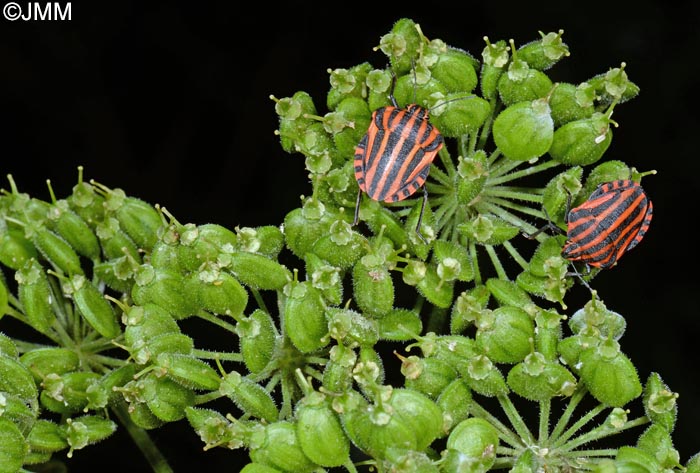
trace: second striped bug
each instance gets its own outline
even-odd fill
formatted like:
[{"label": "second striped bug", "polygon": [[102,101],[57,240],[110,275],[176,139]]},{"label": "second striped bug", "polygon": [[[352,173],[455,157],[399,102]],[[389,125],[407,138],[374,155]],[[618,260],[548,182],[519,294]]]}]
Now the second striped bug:
[{"label": "second striped bug", "polygon": [[639,183],[631,180],[616,180],[600,184],[584,203],[570,210],[567,215],[567,239],[563,247],[562,256],[571,261],[577,261],[602,269],[614,266],[623,254],[635,247],[642,239],[648,230],[653,214],[653,204]]}]

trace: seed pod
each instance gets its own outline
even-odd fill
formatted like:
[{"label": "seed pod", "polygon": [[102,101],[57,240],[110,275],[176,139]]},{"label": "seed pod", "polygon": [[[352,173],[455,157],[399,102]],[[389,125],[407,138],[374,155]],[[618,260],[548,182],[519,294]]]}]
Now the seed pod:
[{"label": "seed pod", "polygon": [[528,269],[529,273],[538,277],[544,277],[548,276],[546,267],[551,258],[561,258],[561,251],[563,244],[563,236],[552,236],[540,242],[540,243],[533,254]]},{"label": "seed pod", "polygon": [[557,347],[562,337],[562,320],[565,318],[554,310],[538,310],[535,316],[536,327],[535,330],[535,349],[539,352],[549,361],[555,361],[557,357]]},{"label": "seed pod", "polygon": [[[180,273],[165,269],[156,268],[149,264],[143,264],[137,271],[135,277],[135,284],[132,290],[131,296],[134,302],[138,305],[153,303],[163,308],[177,320],[183,319],[192,315],[201,309],[199,298],[199,291],[201,284],[185,285],[185,279]],[[196,277],[196,273],[189,278]]]},{"label": "seed pod", "polygon": [[549,151],[550,156],[555,160],[566,165],[577,165],[584,166],[592,164],[600,160],[612,141],[611,121],[607,115],[600,113],[594,113],[591,117],[569,122],[557,129],[553,134]]},{"label": "seed pod", "polygon": [[433,108],[431,108],[431,121],[440,131],[443,136],[455,138],[479,129],[485,122],[491,112],[491,106],[488,101],[480,97],[467,94],[463,92],[451,93],[441,97],[432,99],[430,103]]},{"label": "seed pod", "polygon": [[388,468],[392,469],[388,471],[423,473],[438,473],[443,470],[437,466],[435,460],[426,453],[398,448],[389,448],[387,452],[386,460],[382,463]]},{"label": "seed pod", "polygon": [[119,222],[120,226],[129,237],[136,243],[139,248],[150,251],[158,238],[158,229],[164,224],[160,214],[153,206],[138,198],[126,196],[120,189],[114,189],[107,194],[105,205],[113,214]]},{"label": "seed pod", "polygon": [[80,363],[80,359],[78,355],[75,351],[65,348],[59,347],[46,347],[44,348],[36,348],[23,354],[20,358],[20,362],[30,370],[34,377],[35,381],[39,382],[49,374],[54,373],[59,375],[78,370]]},{"label": "seed pod", "polygon": [[662,469],[672,469],[680,464],[680,457],[679,452],[673,447],[673,441],[669,432],[663,427],[657,424],[651,424],[640,436],[637,442],[637,448],[638,448],[652,455],[659,463]]},{"label": "seed pod", "polygon": [[146,430],[154,429],[162,426],[165,422],[156,417],[145,402],[129,402],[128,412],[130,418],[137,426]]},{"label": "seed pod", "polygon": [[121,328],[118,322],[116,314],[111,304],[97,288],[97,287],[81,275],[77,275],[71,278],[71,283],[73,292],[72,297],[81,314],[92,327],[105,338],[114,338],[121,334]]},{"label": "seed pod", "polygon": [[579,166],[574,166],[562,172],[550,180],[545,187],[542,206],[548,219],[553,223],[563,229],[566,229],[567,214],[569,210],[571,196],[577,194],[581,189],[581,180],[583,168]]},{"label": "seed pod", "polygon": [[164,422],[175,422],[185,417],[185,409],[190,406],[194,405],[194,392],[167,377],[158,378],[150,373],[137,382],[142,383],[143,396],[149,409],[155,417]]},{"label": "seed pod", "polygon": [[447,385],[442,391],[437,398],[436,403],[443,411],[443,431],[447,432],[451,431],[453,427],[469,417],[469,410],[472,399],[472,395],[466,382],[460,378],[456,378]]},{"label": "seed pod", "polygon": [[221,379],[217,372],[208,364],[204,361],[191,355],[165,352],[158,355],[156,359],[156,365],[164,370],[166,375],[171,379],[189,389],[198,390],[205,390],[212,391],[218,389],[221,382]]},{"label": "seed pod", "polygon": [[445,309],[449,308],[452,303],[454,292],[454,281],[448,281],[444,280],[438,275],[436,266],[432,264],[427,266],[427,270],[424,278],[416,286],[421,295],[427,299],[431,303],[437,307]]},{"label": "seed pod", "polygon": [[664,471],[657,460],[650,454],[644,450],[629,446],[623,446],[618,449],[614,466],[618,469],[615,471],[624,471],[644,473],[650,473]]},{"label": "seed pod", "polygon": [[329,332],[330,336],[338,340],[351,347],[359,345],[368,346],[372,346],[378,342],[378,331],[376,319],[371,319],[353,310],[328,307],[325,313],[328,323]]},{"label": "seed pod", "polygon": [[508,388],[505,378],[501,372],[486,355],[478,355],[472,357],[467,360],[465,368],[459,367],[460,374],[464,379],[472,390],[486,397],[491,397],[501,395],[508,393]]},{"label": "seed pod", "polygon": [[79,371],[75,371],[59,375],[52,373],[48,375],[43,379],[42,384],[43,389],[40,394],[39,399],[42,406],[52,412],[65,415],[71,415],[79,412],[86,408],[89,401],[88,392],[88,388],[94,384],[99,382],[100,376],[96,373]]},{"label": "seed pod", "polygon": [[325,315],[325,305],[320,291],[307,282],[300,282],[293,286],[286,301],[284,311],[284,325],[286,334],[297,349],[304,353],[310,353],[327,345],[329,341],[328,336],[328,326]]},{"label": "seed pod", "polygon": [[338,220],[331,225],[329,234],[320,237],[314,244],[312,250],[314,254],[326,261],[330,264],[342,270],[348,269],[357,262],[360,257],[366,254],[367,242],[366,238],[354,230],[344,221]]},{"label": "seed pod", "polygon": [[352,371],[357,361],[357,355],[354,350],[343,345],[334,345],[330,351],[329,361],[326,363],[323,374],[322,383],[324,390],[331,393],[343,393],[349,391],[353,383]]},{"label": "seed pod", "polygon": [[135,361],[140,364],[145,364],[161,353],[168,353],[191,354],[194,347],[194,342],[191,337],[181,333],[174,332],[158,335],[148,339],[144,342],[137,343],[131,354]]},{"label": "seed pod", "polygon": [[454,450],[465,455],[471,460],[475,462],[474,466],[478,466],[480,471],[487,471],[492,467],[495,461],[496,454],[496,450],[499,444],[498,432],[495,427],[485,420],[480,418],[473,417],[464,420],[457,425],[452,431],[448,437],[446,447],[451,450]]},{"label": "seed pod", "polygon": [[135,364],[129,363],[118,368],[114,369],[103,375],[99,382],[99,386],[107,395],[107,405],[114,406],[121,398],[121,394],[116,390],[134,379],[136,372]]},{"label": "seed pod", "polygon": [[488,174],[488,164],[485,152],[482,150],[478,150],[465,157],[458,157],[458,161],[457,170],[459,177],[457,184],[457,196],[459,203],[467,206],[472,204],[474,200],[483,190]]},{"label": "seed pod", "polygon": [[187,279],[186,286],[188,293],[196,295],[196,299],[203,309],[216,314],[227,315],[237,319],[242,315],[248,302],[248,293],[238,281],[235,277],[223,271],[205,269],[191,273]]},{"label": "seed pod", "polygon": [[[408,234],[404,226],[392,212],[378,202],[372,199],[364,199],[361,204],[360,211],[360,219],[366,222],[371,231],[376,235],[381,234],[391,240],[396,248],[400,248],[404,245],[409,246],[409,241]],[[415,234],[415,224],[409,231]]]},{"label": "seed pod", "polygon": [[423,327],[422,321],[419,314],[413,310],[397,308],[393,309],[383,316],[377,319],[377,327],[379,339],[390,341],[407,341],[413,339],[414,334],[422,333]]},{"label": "seed pod", "polygon": [[442,411],[429,397],[414,390],[406,388],[395,388],[392,392],[390,403],[393,408],[396,415],[400,416],[407,421],[409,430],[413,430],[416,438],[416,446],[415,450],[422,451],[432,444],[436,438],[440,436],[442,428]]},{"label": "seed pod", "polygon": [[498,91],[502,102],[508,107],[520,102],[536,100],[545,96],[551,91],[553,84],[546,74],[536,69],[529,67],[526,62],[514,57],[507,69],[499,78],[498,83]]},{"label": "seed pod", "polygon": [[68,242],[75,251],[84,256],[93,260],[99,259],[101,252],[99,242],[94,232],[84,220],[76,213],[70,209],[67,200],[61,200],[54,203],[49,210],[47,215],[51,229]]},{"label": "seed pod", "polygon": [[19,428],[21,433],[26,437],[36,422],[40,412],[37,404],[27,405],[26,401],[15,395],[4,392],[0,394],[0,400],[2,403],[0,406],[0,416],[11,421]]},{"label": "seed pod", "polygon": [[550,108],[546,98],[529,101],[521,101],[509,106],[496,117],[493,124],[493,138],[499,149],[507,158],[518,161],[527,161],[544,155],[553,144],[554,126],[550,113]]},{"label": "seed pod", "polygon": [[15,473],[21,470],[25,457],[29,451],[29,447],[18,427],[11,421],[0,417],[0,473]]},{"label": "seed pod", "polygon": [[347,69],[341,69],[329,70],[331,87],[327,96],[326,104],[329,110],[335,110],[342,101],[350,97],[363,98],[366,94],[365,83],[366,75],[373,68],[370,64],[366,62]]},{"label": "seed pod", "polygon": [[232,231],[220,225],[214,224],[210,224],[196,225],[189,223],[176,230],[179,234],[179,243],[176,247],[177,256],[180,267],[188,271],[194,271],[200,268],[203,263],[212,262],[216,262],[222,252],[230,253],[239,245],[238,236]]},{"label": "seed pod", "polygon": [[310,280],[312,286],[320,290],[325,300],[332,305],[338,305],[342,304],[344,288],[341,270],[337,267],[333,266],[313,253],[309,252],[305,257],[306,266],[305,268],[307,280]]},{"label": "seed pod", "polygon": [[488,37],[483,37],[487,45],[482,52],[482,67],[480,77],[480,85],[483,97],[491,102],[496,98],[498,83],[500,78],[504,71],[504,66],[508,63],[509,59],[508,45],[504,40],[500,40],[495,43],[490,43]]},{"label": "seed pod", "polygon": [[392,278],[388,270],[381,265],[369,265],[363,262],[366,256],[353,267],[353,291],[355,301],[362,311],[372,315],[379,316],[383,315],[390,311],[393,307],[394,301],[394,286]]},{"label": "seed pod", "polygon": [[246,377],[241,376],[238,372],[233,371],[224,376],[219,388],[220,392],[228,397],[246,414],[254,417],[259,418],[271,423],[276,422],[279,416],[279,412],[277,407],[269,392],[266,391],[263,387]]},{"label": "seed pod", "polygon": [[644,408],[646,416],[650,418],[652,422],[665,428],[668,432],[672,432],[674,428],[677,415],[677,402],[678,394],[671,391],[664,383],[658,373],[651,373],[648,378],[644,388],[644,392],[643,396],[644,402]]},{"label": "seed pod", "polygon": [[350,442],[344,431],[337,415],[330,407],[325,395],[315,392],[304,397],[297,405],[295,416],[297,423],[297,436],[301,449],[308,458],[315,463],[324,467],[340,467],[349,460]]},{"label": "seed pod", "polygon": [[77,450],[105,439],[112,435],[117,430],[117,423],[99,416],[91,415],[87,415],[76,418],[67,419],[66,424],[62,425],[67,442],[70,446],[70,450],[67,456],[71,458],[73,450]]},{"label": "seed pod", "polygon": [[88,183],[82,181],[82,168],[79,168],[79,182],[73,187],[72,192],[66,199],[71,209],[79,215],[91,228],[95,228],[97,224],[105,219],[104,197],[95,192],[95,187]]},{"label": "seed pod", "polygon": [[51,421],[43,419],[38,419],[34,424],[26,439],[31,450],[35,452],[47,452],[54,453],[69,447],[64,430],[57,424]]},{"label": "seed pod", "polygon": [[0,332],[0,355],[5,355],[16,359],[19,355],[19,351],[12,338],[3,333]]},{"label": "seed pod", "polygon": [[284,246],[284,234],[279,226],[268,225],[261,226],[251,229],[254,233],[254,243],[256,247],[254,250],[246,245],[242,245],[241,241],[245,241],[241,236],[243,228],[238,232],[239,242],[238,246],[243,250],[259,253],[272,259],[276,259]]},{"label": "seed pod", "polygon": [[416,356],[410,356],[405,358],[401,357],[402,361],[401,372],[405,377],[405,387],[415,390],[434,399],[454,380],[457,378],[457,372],[451,365],[444,361],[437,358],[420,358]]},{"label": "seed pod", "polygon": [[475,337],[477,345],[491,360],[497,363],[516,363],[523,360],[530,350],[530,343],[534,336],[534,325],[531,317],[522,309],[512,306],[503,306],[494,310],[490,315],[477,318],[477,325],[478,329]]},{"label": "seed pod", "polygon": [[332,115],[326,115],[326,119],[330,116],[338,118],[342,129],[332,131],[334,144],[339,152],[342,156],[353,156],[356,145],[362,138],[369,126],[371,114],[366,99],[354,96],[345,98],[339,102]]},{"label": "seed pod", "polygon": [[244,362],[246,366],[251,373],[258,373],[262,371],[272,359],[275,349],[278,336],[274,323],[269,314],[260,309],[256,309],[250,316],[240,320],[236,326],[236,332],[239,336],[240,350]]},{"label": "seed pod", "polygon": [[118,292],[129,293],[134,284],[134,274],[135,265],[126,256],[119,258],[105,261],[93,264],[93,273],[99,280],[103,282],[111,289]]},{"label": "seed pod", "polygon": [[43,333],[47,333],[56,318],[51,305],[52,293],[48,278],[43,268],[36,259],[32,259],[15,273],[15,278],[18,283],[18,296],[24,312],[30,325],[37,330]]},{"label": "seed pod", "polygon": [[7,355],[0,354],[0,392],[16,395],[31,406],[35,406],[38,393],[36,385],[31,372],[19,361]]},{"label": "seed pod", "polygon": [[250,446],[250,457],[253,462],[262,464],[290,473],[310,473],[318,467],[305,455],[299,443],[296,424],[288,421],[278,421],[264,426],[263,430],[255,433]]},{"label": "seed pod", "polygon": [[380,49],[389,57],[393,71],[399,74],[405,74],[412,70],[415,61],[418,55],[418,52],[424,40],[418,26],[413,20],[406,18],[400,18],[393,26],[390,32],[382,37],[380,41]]},{"label": "seed pod", "polygon": [[460,334],[469,326],[473,324],[481,312],[485,310],[490,298],[490,292],[485,285],[478,285],[473,288],[462,292],[457,298],[452,308],[450,323],[450,333],[454,335]]},{"label": "seed pod", "polygon": [[2,274],[0,271],[0,319],[7,313],[9,308],[8,301],[8,294],[7,289],[3,280]]},{"label": "seed pod", "polygon": [[240,470],[240,473],[282,473],[282,470],[277,469],[260,463],[249,463]]},{"label": "seed pod", "polygon": [[526,62],[529,66],[538,70],[545,70],[550,68],[564,57],[570,56],[568,46],[561,40],[564,30],[559,30],[558,33],[551,32],[546,35],[540,31],[541,39],[526,44],[520,47],[517,51],[517,57]]},{"label": "seed pod", "polygon": [[142,306],[135,305],[128,308],[123,315],[122,320],[126,326],[124,333],[126,345],[130,347],[135,347],[147,342],[153,338],[160,335],[170,333],[179,333],[180,329],[176,322],[166,310],[155,304],[151,303],[147,303]]},{"label": "seed pod", "polygon": [[118,220],[110,217],[98,223],[95,231],[101,245],[104,256],[108,259],[114,259],[127,255],[137,263],[141,263],[141,256],[136,244],[120,227]]},{"label": "seed pod", "polygon": [[543,355],[537,352],[533,352],[526,357],[524,361],[517,364],[509,371],[507,378],[508,386],[517,394],[531,401],[541,401],[548,400],[556,396],[570,396],[576,387],[576,378],[565,368],[556,362],[547,362]]},{"label": "seed pod", "polygon": [[[322,204],[316,203],[313,207],[308,201],[303,208],[298,208],[293,210],[287,214],[284,220],[284,229],[285,239],[287,246],[296,257],[303,258],[306,253],[310,251],[315,242],[322,236],[328,233],[332,222],[331,217]],[[318,208],[318,212],[312,212],[310,207]]]},{"label": "seed pod", "polygon": [[254,289],[269,290],[278,290],[285,286],[292,278],[291,272],[283,265],[267,257],[258,254],[245,252],[235,252],[231,253],[226,253],[225,266],[240,282]]},{"label": "seed pod", "polygon": [[474,271],[471,259],[465,248],[455,243],[442,240],[437,240],[434,244],[433,249],[434,255],[438,263],[442,262],[449,258],[456,260],[459,264],[460,271],[457,274],[456,278],[460,281],[467,282],[473,280],[474,276]]},{"label": "seed pod", "polygon": [[642,387],[635,367],[626,355],[619,351],[619,344],[613,340],[604,342],[597,347],[589,348],[581,352],[580,359],[581,366],[580,371],[581,379],[585,384],[592,396],[602,403],[614,407],[621,407],[639,396],[642,392]]},{"label": "seed pod", "polygon": [[24,266],[28,260],[38,258],[38,253],[33,244],[24,236],[24,232],[20,230],[10,228],[8,229],[0,229],[0,263],[13,270],[18,270]]},{"label": "seed pod", "polygon": [[75,250],[61,237],[52,231],[44,227],[34,229],[32,240],[33,244],[46,260],[50,262],[59,270],[68,275],[84,275],[81,265],[79,257]]},{"label": "seed pod", "polygon": [[538,308],[534,303],[528,293],[520,287],[513,281],[494,277],[488,279],[485,284],[489,291],[499,303],[502,306],[511,306],[520,308],[529,314],[534,314],[538,312]]},{"label": "seed pod", "polygon": [[155,244],[149,256],[148,263],[155,267],[170,270],[176,272],[186,272],[186,269],[181,266],[180,259],[181,252],[179,245],[159,239]]},{"label": "seed pod", "polygon": [[556,129],[572,121],[584,119],[591,117],[595,111],[594,102],[594,92],[593,87],[586,83],[581,84],[577,86],[571,83],[559,82],[553,91],[550,100],[551,113]]}]

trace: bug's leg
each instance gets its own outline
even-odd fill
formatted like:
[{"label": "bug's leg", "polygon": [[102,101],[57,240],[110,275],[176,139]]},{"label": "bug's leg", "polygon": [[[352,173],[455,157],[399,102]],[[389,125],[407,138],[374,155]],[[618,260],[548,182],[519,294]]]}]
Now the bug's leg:
[{"label": "bug's leg", "polygon": [[428,200],[428,194],[427,190],[425,186],[423,186],[423,199],[420,212],[419,214],[418,221],[415,232],[424,244],[428,244],[427,240],[422,236],[420,229],[421,228],[424,211]]},{"label": "bug's leg", "polygon": [[566,276],[573,276],[577,277],[584,286],[593,294],[595,292],[584,278],[584,276],[589,276],[592,272],[590,265],[586,264],[585,266],[586,270],[583,274],[577,270],[573,262],[569,263],[573,271],[567,273]]},{"label": "bug's leg", "polygon": [[392,69],[392,81],[390,89],[389,98],[391,101],[394,107],[399,108],[400,108],[395,98],[394,93],[397,78],[396,74],[395,74]]},{"label": "bug's leg", "polygon": [[357,225],[359,221],[359,213],[361,198],[362,191],[361,188],[358,192],[356,203],[354,218],[352,225],[353,226]]},{"label": "bug's leg", "polygon": [[[562,234],[566,233],[562,229],[553,223],[547,212],[543,206],[543,211],[547,219],[547,224],[543,226],[534,232],[529,234],[523,232],[524,236],[529,239],[534,239],[540,234],[547,230],[551,230],[555,233]],[[568,209],[568,203],[567,206]]]}]

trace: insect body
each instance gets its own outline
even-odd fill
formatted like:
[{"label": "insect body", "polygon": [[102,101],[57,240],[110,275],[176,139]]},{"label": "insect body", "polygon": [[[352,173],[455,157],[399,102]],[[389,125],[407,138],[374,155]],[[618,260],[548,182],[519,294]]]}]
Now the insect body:
[{"label": "insect body", "polygon": [[648,229],[652,218],[653,205],[640,185],[632,180],[618,180],[600,184],[584,203],[568,212],[567,221],[567,239],[562,251],[562,256],[572,261],[579,261],[601,269],[608,268],[616,264],[622,255],[633,248],[641,241]]},{"label": "insect body", "polygon": [[[443,145],[443,137],[437,129],[429,123],[429,114],[427,109],[415,104],[410,104],[404,109],[400,109],[392,95],[393,106],[385,106],[374,111],[368,130],[355,149],[354,162],[354,173],[360,189],[357,200],[354,224],[359,220],[359,205],[362,191],[374,200],[385,202],[396,202],[408,198],[424,185],[434,158]],[[420,226],[427,199],[427,190],[423,187],[423,201],[416,231],[421,239]]]}]

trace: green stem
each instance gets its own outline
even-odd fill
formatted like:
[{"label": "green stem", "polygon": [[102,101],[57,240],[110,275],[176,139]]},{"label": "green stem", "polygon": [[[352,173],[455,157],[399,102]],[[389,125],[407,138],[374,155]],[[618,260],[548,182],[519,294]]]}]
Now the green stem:
[{"label": "green stem", "polygon": [[205,404],[207,403],[223,397],[223,395],[220,391],[216,390],[208,393],[195,396],[194,400],[194,404],[197,405]]},{"label": "green stem", "polygon": [[538,437],[538,441],[539,445],[544,445],[547,440],[551,409],[551,399],[547,399],[540,402],[539,428]]},{"label": "green stem", "polygon": [[495,215],[521,229],[529,234],[538,230],[538,228],[530,224],[514,214],[488,201],[482,201],[477,204],[478,210],[483,213],[491,212]]},{"label": "green stem", "polygon": [[251,288],[250,289],[250,290],[259,308],[263,310],[265,312],[269,314],[270,314],[269,310],[268,310],[264,301],[260,293],[257,289]]},{"label": "green stem", "polygon": [[535,440],[532,434],[527,427],[524,421],[510,399],[508,395],[499,395],[497,398],[503,410],[513,426],[515,430],[521,438],[526,444],[531,445],[535,443]]},{"label": "green stem", "polygon": [[505,241],[502,245],[506,250],[513,258],[522,268],[524,270],[529,270],[529,262],[523,258],[514,246],[509,241]]},{"label": "green stem", "polygon": [[196,357],[202,359],[218,359],[223,361],[227,361],[242,362],[243,358],[241,354],[238,353],[213,351],[200,349],[193,349],[191,354]]},{"label": "green stem", "polygon": [[[560,449],[564,443],[578,431],[606,408],[603,404],[600,404],[589,411],[568,429],[551,444],[552,448]],[[567,450],[571,448],[567,446]]]},{"label": "green stem", "polygon": [[519,187],[501,186],[496,186],[494,187],[488,187],[483,190],[482,195],[507,198],[542,204],[543,200],[542,190],[538,189],[531,189]]},{"label": "green stem", "polygon": [[505,280],[509,279],[502,264],[501,263],[499,258],[493,246],[491,245],[483,245],[496,271],[499,278]]},{"label": "green stem", "polygon": [[555,426],[550,435],[550,439],[557,439],[568,423],[574,411],[581,401],[587,392],[587,390],[583,384],[579,384],[578,388],[574,392],[569,400],[567,407]]},{"label": "green stem", "polygon": [[473,416],[481,418],[487,421],[498,430],[499,438],[516,449],[521,449],[525,447],[522,439],[520,438],[510,429],[497,418],[477,403],[476,401],[472,400],[469,407],[469,411]]},{"label": "green stem", "polygon": [[166,459],[158,449],[148,434],[146,430],[134,424],[128,414],[124,405],[120,403],[111,409],[125,428],[136,445],[142,453],[150,465],[153,473],[173,473],[172,469],[169,465]]},{"label": "green stem", "polygon": [[[491,186],[518,179],[522,177],[533,175],[557,166],[560,164],[556,161],[550,160],[551,161],[546,161],[538,165],[528,167],[519,171],[504,175],[500,172],[497,174],[491,173],[490,177],[487,181],[486,185]],[[516,166],[520,163],[516,161]],[[511,169],[515,167],[514,165]]]},{"label": "green stem", "polygon": [[613,457],[617,455],[619,449],[595,449],[591,450],[579,450],[564,452],[560,451],[557,453],[563,457],[577,457],[575,458],[584,457]]},{"label": "green stem", "polygon": [[515,202],[497,197],[488,197],[487,201],[495,205],[505,208],[509,208],[530,215],[543,219],[546,218],[542,211],[531,207],[519,204]]},{"label": "green stem", "polygon": [[206,311],[199,311],[196,316],[221,327],[230,332],[236,335],[236,330],[235,326]]},{"label": "green stem", "polygon": [[482,284],[482,279],[478,263],[478,254],[476,249],[476,245],[474,241],[470,240],[469,243],[469,254],[471,258],[473,265],[475,275],[474,280],[475,284],[478,285]]},{"label": "green stem", "polygon": [[[649,419],[645,416],[643,416],[627,422],[619,429],[610,428],[604,424],[570,441],[563,444],[559,443],[557,450],[560,451],[572,451],[577,447],[586,443],[616,434],[634,427],[640,426],[649,423]],[[597,407],[603,407],[602,405]]]}]

